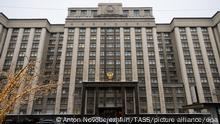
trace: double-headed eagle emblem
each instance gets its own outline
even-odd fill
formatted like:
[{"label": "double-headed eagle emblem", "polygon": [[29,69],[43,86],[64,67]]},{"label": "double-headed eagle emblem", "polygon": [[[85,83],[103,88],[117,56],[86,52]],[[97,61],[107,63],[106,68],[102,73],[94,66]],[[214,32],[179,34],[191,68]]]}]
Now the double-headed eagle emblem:
[{"label": "double-headed eagle emblem", "polygon": [[112,72],[108,72],[106,73],[108,80],[112,80],[113,78],[114,73]]}]

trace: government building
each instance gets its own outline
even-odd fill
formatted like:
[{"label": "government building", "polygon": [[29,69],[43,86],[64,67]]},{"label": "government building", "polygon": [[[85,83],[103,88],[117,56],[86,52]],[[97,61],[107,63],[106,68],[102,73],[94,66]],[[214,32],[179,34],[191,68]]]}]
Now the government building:
[{"label": "government building", "polygon": [[[152,14],[152,7],[123,7],[121,3],[99,3],[98,7],[84,8],[68,8],[68,15],[64,24],[52,24],[46,19],[11,19],[2,13],[0,13],[0,72],[15,72],[23,67],[31,60],[38,61],[35,65],[35,72],[43,75],[43,78],[39,78],[37,82],[47,83],[52,81],[57,83],[57,87],[55,91],[51,93],[23,103],[16,103],[12,114],[60,114],[101,115],[106,113],[111,114],[115,112],[121,112],[125,114],[166,113],[189,113],[200,112],[195,109],[186,109],[183,107],[195,103],[220,103],[220,12],[218,12],[210,18],[205,17],[199,18],[175,18],[169,23],[155,23],[155,19]],[[30,98],[37,96],[39,94],[30,94]]]}]

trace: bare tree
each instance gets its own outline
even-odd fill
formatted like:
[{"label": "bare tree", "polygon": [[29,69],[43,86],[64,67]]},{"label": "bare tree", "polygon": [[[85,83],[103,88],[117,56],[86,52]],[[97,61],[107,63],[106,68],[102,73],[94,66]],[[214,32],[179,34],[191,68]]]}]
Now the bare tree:
[{"label": "bare tree", "polygon": [[57,85],[53,82],[46,84],[38,82],[37,84],[33,85],[33,82],[40,78],[40,75],[36,74],[34,74],[34,70],[35,64],[34,62],[29,62],[25,67],[18,71],[14,73],[5,73],[1,72],[2,75],[0,76],[5,76],[5,79],[6,81],[1,80],[0,85],[0,124],[2,124],[5,118],[6,114],[7,114],[13,111],[12,110],[20,105],[20,103],[27,101],[27,100],[30,101],[29,95],[32,94],[36,94],[34,93],[39,92],[43,95],[48,93],[52,90],[56,89]]}]

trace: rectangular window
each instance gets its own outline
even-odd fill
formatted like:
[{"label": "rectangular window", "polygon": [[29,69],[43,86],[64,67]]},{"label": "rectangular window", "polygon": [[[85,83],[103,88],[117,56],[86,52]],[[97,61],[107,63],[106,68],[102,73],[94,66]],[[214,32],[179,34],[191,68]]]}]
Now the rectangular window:
[{"label": "rectangular window", "polygon": [[27,43],[21,43],[20,49],[21,48],[27,48]]},{"label": "rectangular window", "polygon": [[81,10],[81,16],[87,16],[87,10]]},{"label": "rectangular window", "polygon": [[190,29],[191,33],[196,33],[197,31],[198,30],[194,27],[193,27],[191,28]]},{"label": "rectangular window", "polygon": [[92,57],[96,56],[96,52],[91,52],[90,51],[89,56],[94,56]]},{"label": "rectangular window", "polygon": [[124,35],[124,40],[130,40],[130,36],[126,35],[125,37]]},{"label": "rectangular window", "polygon": [[132,11],[134,12],[134,16],[136,17],[140,16],[140,12],[141,11],[137,10]]},{"label": "rectangular window", "polygon": [[95,41],[96,40],[96,36],[92,35],[90,38],[90,40]]},{"label": "rectangular window", "polygon": [[32,57],[36,57],[37,56],[37,52],[33,51],[32,50],[31,55]]},{"label": "rectangular window", "polygon": [[179,28],[179,32],[181,33],[185,33],[186,32],[185,28]]},{"label": "rectangular window", "polygon": [[97,29],[95,28],[91,28],[91,33],[96,33],[97,31]]},{"label": "rectangular window", "polygon": [[128,28],[124,28],[124,33],[129,33],[130,31],[130,29]]},{"label": "rectangular window", "polygon": [[36,30],[35,28],[35,33],[40,33],[42,29],[38,28]]},{"label": "rectangular window", "polygon": [[187,36],[185,35],[180,35],[180,39],[183,40],[187,40]]},{"label": "rectangular window", "polygon": [[76,15],[76,10],[70,10],[70,14],[74,16]]},{"label": "rectangular window", "polygon": [[17,36],[12,36],[11,39],[11,41],[17,41]]},{"label": "rectangular window", "polygon": [[40,43],[34,43],[32,46],[32,48],[38,48],[39,44]]},{"label": "rectangular window", "polygon": [[12,57],[13,56],[13,52],[9,51],[7,53],[7,57]]},{"label": "rectangular window", "polygon": [[19,55],[20,57],[24,57],[25,56],[25,52],[20,52]]},{"label": "rectangular window", "polygon": [[28,39],[28,35],[24,35],[22,39],[23,41],[27,41]]},{"label": "rectangular window", "polygon": [[85,33],[85,28],[80,28],[80,32],[79,30],[80,33]]},{"label": "rectangular window", "polygon": [[92,16],[96,16],[97,14],[97,10],[91,10],[91,12]]},{"label": "rectangular window", "polygon": [[144,15],[146,16],[150,16],[151,14],[150,15],[150,10],[144,10]]},{"label": "rectangular window", "polygon": [[14,28],[13,31],[13,33],[18,33],[19,31],[19,29],[18,28]]},{"label": "rectangular window", "polygon": [[68,38],[69,42],[70,41],[74,40],[74,36],[73,35],[69,35]]},{"label": "rectangular window", "polygon": [[129,10],[123,10],[123,14],[125,15],[129,15]]},{"label": "rectangular window", "polygon": [[29,33],[30,31],[29,27],[28,29],[24,29],[24,33]]},{"label": "rectangular window", "polygon": [[141,29],[139,28],[135,28],[135,33],[141,33]]},{"label": "rectangular window", "polygon": [[73,48],[73,43],[67,43],[67,48]]},{"label": "rectangular window", "polygon": [[35,35],[33,40],[40,40],[40,35]]},{"label": "rectangular window", "polygon": [[146,28],[146,33],[152,33],[152,29],[150,28]]},{"label": "rectangular window", "polygon": [[74,28],[69,28],[68,31],[70,33],[74,33],[75,29],[74,31]]}]

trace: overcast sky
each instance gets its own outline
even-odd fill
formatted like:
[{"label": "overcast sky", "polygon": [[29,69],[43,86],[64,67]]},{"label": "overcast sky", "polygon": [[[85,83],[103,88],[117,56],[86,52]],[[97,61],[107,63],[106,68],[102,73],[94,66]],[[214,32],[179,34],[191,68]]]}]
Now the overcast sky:
[{"label": "overcast sky", "polygon": [[123,6],[130,7],[153,7],[153,13],[157,23],[170,23],[173,17],[210,17],[214,15],[218,11],[220,11],[220,0],[0,0],[0,12],[2,12],[9,18],[46,18],[52,23],[56,23],[63,24],[67,15],[67,7],[97,7],[98,3],[114,2],[118,2],[123,4]]}]

